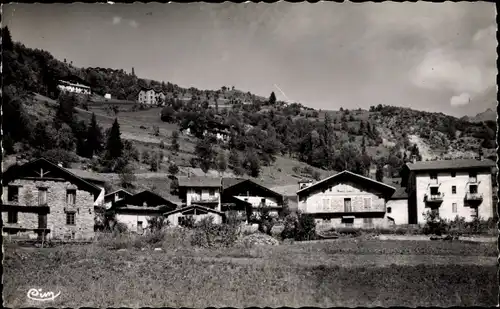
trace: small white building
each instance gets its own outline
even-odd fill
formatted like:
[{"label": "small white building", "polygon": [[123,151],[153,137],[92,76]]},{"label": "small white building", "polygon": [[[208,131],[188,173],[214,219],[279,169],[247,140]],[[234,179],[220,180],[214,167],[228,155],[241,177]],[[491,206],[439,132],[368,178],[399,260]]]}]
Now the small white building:
[{"label": "small white building", "polygon": [[68,92],[80,94],[91,94],[91,89],[89,86],[79,83],[61,80],[59,80],[58,89],[59,89],[63,92]]},{"label": "small white building", "polygon": [[108,93],[104,95],[104,98],[107,99],[111,99],[111,94]]},{"label": "small white building", "polygon": [[117,222],[125,224],[129,231],[141,234],[149,227],[149,221],[154,217],[162,217],[165,212],[171,211],[177,208],[177,205],[150,191],[142,191],[140,193],[126,197],[114,203],[111,208],[107,210],[110,213],[114,214]]}]

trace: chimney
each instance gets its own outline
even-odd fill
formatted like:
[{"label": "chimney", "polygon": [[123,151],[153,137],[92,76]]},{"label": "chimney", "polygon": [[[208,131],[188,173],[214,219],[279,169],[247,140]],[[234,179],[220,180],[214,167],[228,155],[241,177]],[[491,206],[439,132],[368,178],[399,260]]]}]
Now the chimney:
[{"label": "chimney", "polygon": [[417,159],[417,156],[416,155],[412,155],[411,158],[412,163],[416,163]]},{"label": "chimney", "polygon": [[299,190],[301,190],[310,186],[311,186],[312,182],[311,180],[301,180],[297,183],[299,184]]}]

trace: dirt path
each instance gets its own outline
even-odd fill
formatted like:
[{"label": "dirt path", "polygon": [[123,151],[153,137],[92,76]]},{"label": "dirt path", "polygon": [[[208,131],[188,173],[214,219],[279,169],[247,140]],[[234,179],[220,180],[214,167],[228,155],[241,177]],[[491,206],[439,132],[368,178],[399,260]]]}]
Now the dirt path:
[{"label": "dirt path", "polygon": [[410,143],[415,144],[417,145],[418,149],[423,161],[430,159],[434,159],[436,156],[430,148],[425,142],[423,142],[421,138],[415,135],[410,135],[408,136]]},{"label": "dirt path", "polygon": [[324,266],[330,267],[335,266],[356,268],[357,267],[389,267],[395,265],[407,266],[426,265],[472,265],[491,266],[497,264],[497,257],[473,256],[459,256],[419,255],[392,255],[370,254],[356,255],[358,254],[340,254],[334,255],[315,257],[317,256],[304,255],[299,258],[295,255],[292,260],[285,257],[278,265],[276,260],[261,258],[210,257],[184,257],[191,260],[213,263],[231,263],[243,265],[265,265],[278,267],[284,265],[305,267]]}]

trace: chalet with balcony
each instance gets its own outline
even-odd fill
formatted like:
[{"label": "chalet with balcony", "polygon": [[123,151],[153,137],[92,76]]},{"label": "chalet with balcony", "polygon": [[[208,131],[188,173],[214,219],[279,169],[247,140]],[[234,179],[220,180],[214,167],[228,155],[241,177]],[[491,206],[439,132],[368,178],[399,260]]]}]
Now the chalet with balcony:
[{"label": "chalet with balcony", "polygon": [[114,216],[116,223],[121,223],[126,225],[129,231],[141,234],[149,227],[150,220],[156,217],[162,217],[165,212],[171,211],[177,208],[178,205],[162,197],[155,193],[146,190],[133,195],[127,195],[123,198],[113,203],[111,207],[107,212],[110,215]]},{"label": "chalet with balcony", "polygon": [[248,221],[253,214],[258,217],[260,213],[260,209],[265,208],[271,216],[279,217],[283,211],[284,197],[280,194],[253,181],[248,179],[236,178],[222,178],[222,185],[223,189],[221,198],[222,204],[222,211],[227,214],[233,212],[237,214],[237,216]]},{"label": "chalet with balcony", "polygon": [[303,182],[299,183],[300,188],[297,192],[298,204],[298,210],[314,216],[319,229],[341,227],[369,228],[374,227],[383,227],[393,224],[387,217],[387,209],[386,204],[396,190],[394,187],[388,185],[377,181],[348,171],[343,171],[315,183],[307,182]]},{"label": "chalet with balcony", "polygon": [[222,223],[225,217],[224,213],[221,210],[221,201],[222,183],[220,178],[200,177],[186,177],[178,179],[179,184],[178,188],[180,197],[182,201],[182,206],[178,209],[167,212],[163,215],[169,220],[171,226],[183,225],[185,221],[192,218],[194,221],[198,221],[210,216],[213,217],[214,223]]},{"label": "chalet with balcony", "polygon": [[441,218],[452,220],[458,216],[470,221],[478,217],[486,219],[494,216],[492,180],[492,168],[496,165],[492,160],[461,159],[459,160],[447,160],[407,163],[401,171],[402,183],[408,195],[408,215],[410,224],[425,224],[424,214],[430,211],[437,212]]},{"label": "chalet with balcony", "polygon": [[48,239],[90,239],[94,238],[95,212],[102,204],[105,190],[72,173],[66,169],[43,158],[39,158],[21,165],[16,164],[8,168],[2,176],[3,191],[2,196],[2,234],[18,238],[36,238],[44,236]]}]

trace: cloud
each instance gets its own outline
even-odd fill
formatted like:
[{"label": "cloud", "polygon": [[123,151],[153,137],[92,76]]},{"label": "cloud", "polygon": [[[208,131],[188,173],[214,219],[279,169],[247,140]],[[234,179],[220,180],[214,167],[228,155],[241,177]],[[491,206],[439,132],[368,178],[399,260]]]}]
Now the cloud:
[{"label": "cloud", "polygon": [[449,91],[454,94],[450,100],[451,106],[461,106],[469,103],[469,98],[482,94],[495,84],[497,71],[496,66],[496,46],[497,44],[495,35],[496,27],[492,25],[475,32],[469,39],[467,43],[458,48],[451,46],[443,46],[439,48],[435,48],[426,53],[422,60],[414,67],[410,73],[410,79],[414,85],[420,88]]},{"label": "cloud", "polygon": [[113,25],[117,25],[121,23],[122,18],[118,16],[114,16],[116,17],[113,17]]},{"label": "cloud", "polygon": [[129,23],[130,26],[134,28],[136,28],[140,25],[134,20],[130,20]]},{"label": "cloud", "polygon": [[458,106],[462,106],[467,105],[470,101],[471,98],[469,94],[467,93],[463,93],[457,96],[453,96],[450,100],[450,104],[455,107]]}]

